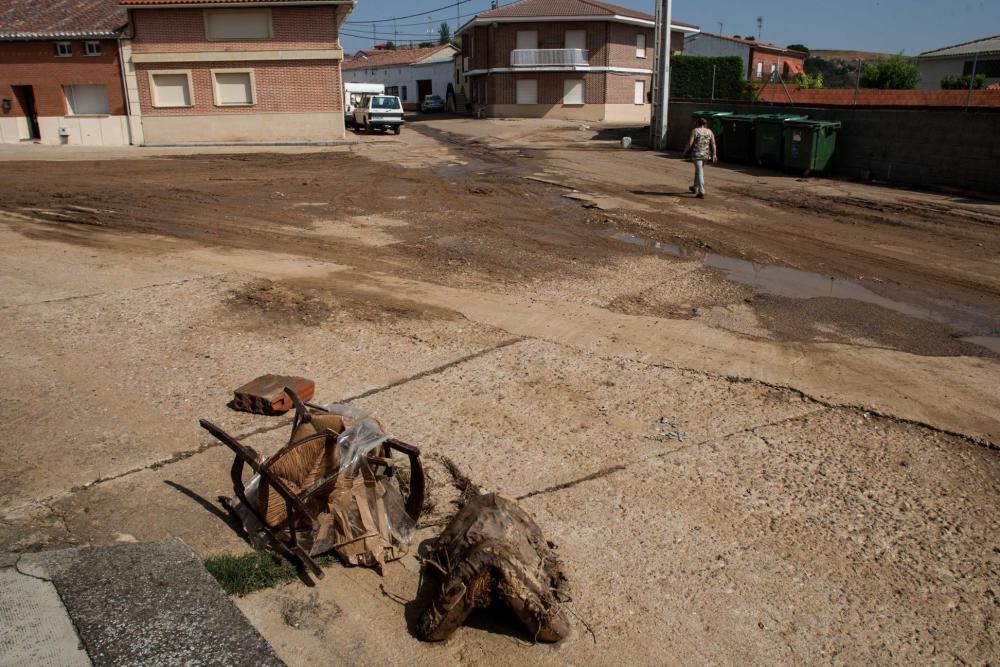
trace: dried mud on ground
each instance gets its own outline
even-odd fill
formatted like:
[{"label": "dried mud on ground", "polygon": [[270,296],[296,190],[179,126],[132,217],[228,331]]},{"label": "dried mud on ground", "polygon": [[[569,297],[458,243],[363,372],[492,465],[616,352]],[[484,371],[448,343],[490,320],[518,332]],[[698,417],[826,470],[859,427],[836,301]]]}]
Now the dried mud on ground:
[{"label": "dried mud on ground", "polygon": [[[683,197],[688,166],[647,152],[620,152],[576,126],[435,121],[431,132],[405,131],[399,143],[363,143],[349,151],[158,157],[114,161],[9,163],[0,188],[0,274],[12,287],[0,296],[0,371],[23,408],[0,415],[7,439],[0,476],[0,552],[180,536],[202,556],[249,549],[214,499],[231,493],[228,452],[197,428],[196,418],[208,417],[265,455],[284,444],[289,420],[234,413],[225,407],[233,388],[266,371],[314,378],[320,401],[352,400],[425,453],[430,491],[417,542],[434,538],[465,496],[480,487],[517,497],[559,549],[574,590],[572,636],[558,647],[534,646],[516,628],[483,612],[444,645],[421,644],[412,637],[420,565],[413,553],[378,575],[334,565],[313,587],[299,581],[238,599],[241,609],[289,665],[314,665],[345,654],[361,664],[870,664],[989,663],[999,651],[1000,475],[996,354],[965,339],[997,320],[996,210],[984,204],[854,185],[712,169],[712,196],[700,205]],[[795,297],[767,291],[814,280],[792,268],[827,277],[834,293]],[[727,279],[741,271],[762,279],[754,284]]]}]

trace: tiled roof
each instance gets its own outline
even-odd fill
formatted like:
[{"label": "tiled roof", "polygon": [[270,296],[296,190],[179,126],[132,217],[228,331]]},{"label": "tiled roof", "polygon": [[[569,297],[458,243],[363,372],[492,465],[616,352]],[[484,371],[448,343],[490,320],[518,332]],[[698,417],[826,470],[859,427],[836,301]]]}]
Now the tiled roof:
[{"label": "tiled roof", "polygon": [[117,0],[0,0],[0,40],[22,40],[54,38],[110,37],[127,24],[126,13]]},{"label": "tiled roof", "polygon": [[233,4],[235,3],[254,5],[269,5],[291,3],[299,5],[311,4],[315,5],[328,4],[350,4],[350,0],[120,0],[120,5],[133,6],[160,5],[173,5],[177,6],[194,5]]},{"label": "tiled roof", "polygon": [[[478,14],[477,18],[483,19],[496,18],[513,18],[577,16],[619,16],[649,21],[655,21],[654,15],[634,9],[595,0],[520,0],[520,1]],[[697,26],[677,21],[671,21],[675,25],[696,28]]]},{"label": "tiled roof", "polygon": [[702,32],[697,36],[693,36],[689,39],[695,39],[704,36],[742,44],[757,48],[805,57],[809,55],[808,53],[788,49],[774,44],[748,39],[737,37],[731,37],[714,33]]},{"label": "tiled roof", "polygon": [[[777,104],[801,106],[857,107],[964,108],[967,103],[972,107],[1000,108],[1000,91],[987,90],[972,91],[971,97],[968,90],[903,90],[859,89],[856,94],[853,89],[802,89],[789,85],[787,94],[781,85],[772,84],[765,87],[759,94],[759,101]],[[788,99],[789,94],[792,99],[791,104]]]},{"label": "tiled roof", "polygon": [[952,46],[925,52],[920,54],[918,58],[935,58],[940,57],[963,56],[987,53],[1000,53],[1000,35],[996,35]]},{"label": "tiled roof", "polygon": [[394,50],[363,50],[358,52],[349,60],[342,61],[342,70],[351,70],[391,66],[410,65],[432,59],[435,55],[445,52],[442,56],[442,61],[450,61],[457,50],[449,45],[438,45],[433,47],[401,48]]}]

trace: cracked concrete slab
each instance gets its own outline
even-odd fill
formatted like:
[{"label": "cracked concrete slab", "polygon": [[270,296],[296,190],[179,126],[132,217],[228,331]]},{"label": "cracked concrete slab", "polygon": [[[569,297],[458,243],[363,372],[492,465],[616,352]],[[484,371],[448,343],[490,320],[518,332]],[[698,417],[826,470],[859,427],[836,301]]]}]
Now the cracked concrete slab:
[{"label": "cracked concrete slab", "polygon": [[18,557],[5,553],[0,559],[0,665],[7,667],[30,665],[34,667],[89,667],[91,663],[81,643],[68,614],[51,582],[20,572],[14,566]]},{"label": "cracked concrete slab", "polygon": [[23,571],[30,572],[36,582],[53,585],[73,622],[94,665],[245,665],[278,666],[283,665],[266,642],[244,618],[190,549],[177,539],[168,541],[59,551],[23,556]]}]

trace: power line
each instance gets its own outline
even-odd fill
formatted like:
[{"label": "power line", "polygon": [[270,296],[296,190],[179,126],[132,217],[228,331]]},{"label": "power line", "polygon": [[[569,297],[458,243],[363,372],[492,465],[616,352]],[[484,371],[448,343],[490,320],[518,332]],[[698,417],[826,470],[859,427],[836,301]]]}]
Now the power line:
[{"label": "power line", "polygon": [[[426,25],[426,21],[418,21],[420,22],[403,23],[397,24],[397,27],[409,27]],[[482,10],[478,12],[471,12],[467,14],[463,14],[455,18],[459,21],[476,16],[483,11],[487,10]],[[368,25],[357,26],[357,29],[367,29]],[[351,25],[354,23],[348,20],[344,25]],[[455,27],[461,27],[460,25]]]},{"label": "power line", "polygon": [[391,22],[395,20],[399,20],[419,17],[447,10],[474,1],[472,0],[457,0],[456,2],[434,9],[410,15],[370,20],[364,20],[346,21],[345,24],[350,24],[354,25],[363,24],[369,25],[370,24]]}]

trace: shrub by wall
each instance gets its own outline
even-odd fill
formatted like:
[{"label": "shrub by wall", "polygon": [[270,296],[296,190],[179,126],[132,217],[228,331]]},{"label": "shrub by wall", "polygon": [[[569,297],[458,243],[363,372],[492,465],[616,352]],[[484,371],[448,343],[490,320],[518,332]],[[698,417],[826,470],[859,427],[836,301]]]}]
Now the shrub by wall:
[{"label": "shrub by wall", "polygon": [[710,57],[677,55],[671,58],[671,68],[670,77],[671,97],[710,99],[712,95],[713,67],[715,68],[715,99],[728,100],[746,100],[748,87],[744,77],[744,63],[739,57]]}]

